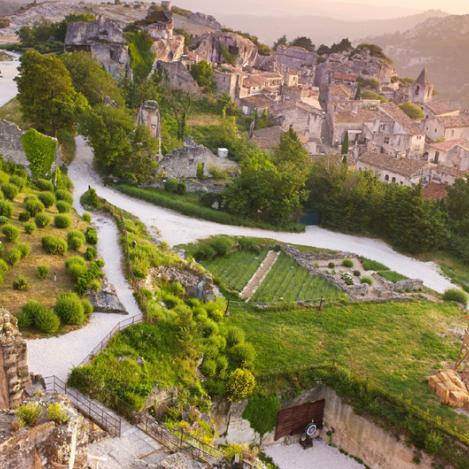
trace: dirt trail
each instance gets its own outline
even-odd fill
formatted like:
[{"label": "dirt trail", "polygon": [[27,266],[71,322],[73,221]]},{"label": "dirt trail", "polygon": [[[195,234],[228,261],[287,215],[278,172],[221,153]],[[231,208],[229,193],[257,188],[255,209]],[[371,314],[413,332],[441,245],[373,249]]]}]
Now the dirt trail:
[{"label": "dirt trail", "polygon": [[277,260],[280,253],[276,251],[270,250],[267,254],[265,258],[260,265],[257,270],[245,286],[240,294],[240,298],[244,300],[249,301],[256,291],[262,284],[268,274]]}]

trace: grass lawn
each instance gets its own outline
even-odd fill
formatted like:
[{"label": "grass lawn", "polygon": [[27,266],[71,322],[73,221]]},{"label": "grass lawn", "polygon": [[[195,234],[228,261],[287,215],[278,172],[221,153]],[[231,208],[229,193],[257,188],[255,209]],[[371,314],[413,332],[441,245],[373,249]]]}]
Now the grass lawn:
[{"label": "grass lawn", "polygon": [[327,300],[345,299],[345,295],[338,289],[320,277],[313,276],[292,259],[283,253],[281,253],[278,259],[260,287],[253,296],[252,301],[265,303],[288,302],[294,302],[300,300],[319,300],[322,296]]},{"label": "grass lawn", "polygon": [[[397,303],[390,302],[382,304],[355,304],[327,307],[320,313],[315,310],[292,310],[256,312],[247,305],[239,303],[231,305],[230,323],[244,329],[247,338],[256,348],[255,372],[260,377],[264,376],[269,383],[269,376],[278,373],[291,372],[316,365],[327,364],[333,360],[350,370],[353,374],[398,396],[403,396],[422,408],[456,423],[460,431],[469,434],[469,419],[440,404],[437,398],[428,388],[426,378],[441,367],[451,365],[456,357],[460,346],[460,340],[448,332],[450,328],[464,325],[463,312],[456,305],[425,302]],[[272,387],[277,384],[272,376]]]},{"label": "grass lawn", "polygon": [[255,272],[265,257],[268,249],[262,249],[259,254],[248,251],[240,250],[227,256],[219,257],[209,261],[205,261],[201,262],[223,285],[232,290],[240,292],[244,287]]},{"label": "grass lawn", "polygon": [[32,126],[24,119],[21,111],[19,102],[16,97],[12,99],[1,107],[0,108],[0,119],[4,119],[13,122],[21,128],[26,129]]}]

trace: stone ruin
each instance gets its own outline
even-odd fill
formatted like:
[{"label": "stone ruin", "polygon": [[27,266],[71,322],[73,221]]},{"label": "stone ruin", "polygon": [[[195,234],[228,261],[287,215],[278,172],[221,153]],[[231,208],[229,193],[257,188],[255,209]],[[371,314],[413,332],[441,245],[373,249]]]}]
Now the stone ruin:
[{"label": "stone ruin", "polygon": [[445,369],[447,370],[442,370],[428,378],[429,387],[436,393],[442,403],[457,408],[464,408],[469,411],[469,391],[467,385],[456,371],[452,369]]},{"label": "stone ruin", "polygon": [[29,162],[21,142],[21,138],[24,132],[14,123],[0,118],[0,155],[7,161],[22,165],[29,169]]},{"label": "stone ruin", "polygon": [[158,155],[162,154],[161,153],[161,121],[158,103],[153,100],[146,100],[141,106],[138,112],[136,121],[137,125],[142,125],[146,127],[149,131],[151,136],[158,142]]},{"label": "stone ruin", "polygon": [[23,400],[25,396],[25,391],[31,384],[27,361],[27,346],[18,329],[16,318],[4,309],[0,309],[0,409],[12,409],[17,407]]}]

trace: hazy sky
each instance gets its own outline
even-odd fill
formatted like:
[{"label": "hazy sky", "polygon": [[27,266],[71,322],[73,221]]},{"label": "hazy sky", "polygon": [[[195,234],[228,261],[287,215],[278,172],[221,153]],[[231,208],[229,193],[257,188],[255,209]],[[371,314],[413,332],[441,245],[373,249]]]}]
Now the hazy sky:
[{"label": "hazy sky", "polygon": [[344,3],[364,3],[379,6],[397,6],[401,7],[421,10],[438,9],[451,13],[462,14],[469,14],[469,0],[411,0],[413,1],[405,0],[339,0]]}]

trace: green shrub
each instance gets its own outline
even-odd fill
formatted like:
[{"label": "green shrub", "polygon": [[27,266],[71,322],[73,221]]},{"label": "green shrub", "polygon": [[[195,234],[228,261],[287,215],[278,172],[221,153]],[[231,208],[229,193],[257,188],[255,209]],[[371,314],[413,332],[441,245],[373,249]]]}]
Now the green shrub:
[{"label": "green shrub", "polygon": [[388,270],[384,270],[386,271],[382,271],[378,272],[380,276],[393,283],[406,279],[406,277],[396,272]]},{"label": "green shrub", "polygon": [[12,203],[6,200],[0,200],[0,215],[7,218],[11,218],[14,209]]},{"label": "green shrub", "polygon": [[231,361],[235,367],[242,368],[250,368],[253,366],[256,354],[254,347],[249,343],[239,343],[229,349],[229,356]]},{"label": "green shrub", "polygon": [[92,247],[87,247],[86,251],[84,255],[85,259],[89,261],[96,259],[97,255],[97,251],[96,248]]},{"label": "green shrub", "polygon": [[371,277],[365,276],[363,278],[362,276],[360,280],[361,284],[373,285],[373,279]]},{"label": "green shrub", "polygon": [[50,180],[42,178],[37,178],[39,179],[36,179],[34,184],[39,190],[53,192],[54,190],[54,186],[52,182]]},{"label": "green shrub", "polygon": [[7,262],[12,266],[14,266],[21,260],[22,256],[21,251],[16,247],[15,247],[10,250],[4,254],[4,257]]},{"label": "green shrub", "polygon": [[364,269],[368,271],[376,271],[376,272],[389,270],[390,269],[386,266],[376,261],[371,260],[366,258],[360,258],[361,262]]},{"label": "green shrub", "polygon": [[195,260],[199,261],[202,260],[208,260],[212,259],[216,256],[216,252],[212,246],[211,246],[205,242],[199,244],[199,245],[196,249],[193,254]]},{"label": "green shrub", "polygon": [[47,208],[51,207],[55,202],[55,197],[53,192],[45,191],[46,192],[41,192],[38,196],[39,200],[43,203],[43,205]]},{"label": "green shrub", "polygon": [[60,321],[57,315],[51,310],[37,301],[28,301],[21,309],[18,318],[18,323],[21,329],[33,327],[38,330],[45,333],[55,333],[58,329],[60,325]]},{"label": "green shrub", "polygon": [[87,272],[87,266],[85,261],[82,257],[78,256],[73,256],[66,260],[65,264],[67,272],[71,274],[74,279],[76,280]]},{"label": "green shrub", "polygon": [[82,304],[84,309],[84,312],[87,317],[91,315],[93,313],[94,309],[93,305],[92,304],[89,300],[85,298],[86,299],[81,299]]},{"label": "green shrub", "polygon": [[245,334],[243,330],[237,327],[233,326],[232,326],[227,329],[226,333],[227,343],[229,347],[235,346],[235,345],[243,343],[245,340]]},{"label": "green shrub", "polygon": [[13,184],[7,183],[5,183],[0,186],[3,194],[6,199],[13,201],[18,194],[19,190],[18,191],[18,187]]},{"label": "green shrub", "polygon": [[59,213],[69,213],[71,210],[71,206],[68,202],[61,200],[56,203],[56,207]]},{"label": "green shrub", "polygon": [[41,239],[43,249],[49,254],[53,255],[57,255],[64,256],[67,252],[67,243],[63,239],[51,236],[46,236]]},{"label": "green shrub", "polygon": [[32,234],[36,229],[36,224],[34,222],[30,222],[30,223],[25,224],[24,229],[27,234]]},{"label": "green shrub", "polygon": [[39,279],[43,280],[47,278],[49,274],[49,267],[46,265],[39,265],[37,268],[37,275]]},{"label": "green shrub", "polygon": [[19,276],[13,283],[13,289],[20,291],[25,291],[29,289],[29,283],[27,279],[23,276]]},{"label": "green shrub", "polygon": [[16,414],[19,419],[23,425],[32,426],[36,425],[41,415],[41,408],[38,402],[29,402],[22,405],[16,410]]},{"label": "green shrub", "polygon": [[239,246],[241,250],[249,251],[257,254],[261,252],[261,248],[257,242],[251,238],[246,237],[242,237],[238,239]]},{"label": "green shrub", "polygon": [[51,137],[40,133],[35,128],[30,128],[21,136],[21,142],[25,151],[28,160],[30,164],[30,169],[34,177],[43,177],[49,174],[56,155],[57,141]]},{"label": "green shrub", "polygon": [[17,245],[17,249],[20,251],[21,255],[21,259],[25,258],[26,257],[30,254],[31,250],[31,246],[29,244],[25,243],[20,243]]},{"label": "green shrub", "polygon": [[168,179],[165,181],[164,188],[167,192],[176,193],[178,182],[177,180],[173,179]]},{"label": "green shrub", "polygon": [[20,213],[18,217],[19,221],[24,222],[28,222],[30,220],[31,216],[31,215],[28,211],[24,211]]},{"label": "green shrub", "polygon": [[96,245],[98,241],[98,235],[96,229],[92,228],[93,227],[89,227],[86,229],[85,236],[87,244]]},{"label": "green shrub", "polygon": [[20,233],[19,229],[14,226],[10,224],[5,224],[1,229],[2,233],[8,241],[12,242],[16,241],[19,237]]},{"label": "green shrub", "polygon": [[268,396],[258,395],[258,394],[250,397],[247,405],[242,415],[244,419],[248,420],[253,429],[262,436],[263,435],[272,431],[275,427],[277,420],[277,415],[280,408],[280,401],[276,395]]},{"label": "green shrub", "polygon": [[9,269],[9,267],[7,263],[2,259],[0,259],[0,275],[2,275],[6,273]]},{"label": "green shrub", "polygon": [[353,261],[350,259],[344,259],[342,262],[342,266],[348,268],[352,268],[354,265]]},{"label": "green shrub", "polygon": [[61,403],[52,403],[48,405],[47,410],[47,415],[48,419],[60,425],[62,425],[68,422],[70,417],[60,404]]},{"label": "green shrub", "polygon": [[73,204],[73,195],[68,191],[61,189],[60,189],[56,191],[55,194],[57,201],[64,201],[70,204]]},{"label": "green shrub", "polygon": [[54,223],[57,228],[64,229],[69,228],[72,222],[70,216],[63,214],[58,214],[60,215],[56,215],[54,219]]},{"label": "green shrub", "polygon": [[77,251],[84,245],[85,241],[85,235],[80,231],[70,231],[67,235],[67,240],[69,249],[75,250]]},{"label": "green shrub", "polygon": [[87,223],[90,223],[92,219],[91,214],[87,212],[85,212],[82,216],[82,220]]},{"label": "green shrub", "polygon": [[355,270],[354,269],[353,274],[355,277],[359,277],[361,276],[361,272],[359,270]]},{"label": "green shrub", "polygon": [[230,401],[236,401],[245,399],[251,396],[256,388],[256,381],[254,376],[251,371],[243,369],[238,368],[231,373],[228,380],[227,387],[227,396]]},{"label": "green shrub", "polygon": [[468,301],[468,295],[463,291],[459,289],[453,288],[446,290],[443,295],[443,300],[448,301],[456,302],[461,304],[466,305]]},{"label": "green shrub", "polygon": [[328,264],[328,268],[330,269],[334,269],[336,266],[334,262],[329,262]]},{"label": "green shrub", "polygon": [[425,450],[430,454],[437,454],[442,447],[444,443],[444,439],[441,433],[435,431],[431,431],[425,436],[424,445]]},{"label": "green shrub", "polygon": [[17,175],[13,175],[9,177],[9,182],[14,185],[21,191],[25,186],[27,182],[27,179]]},{"label": "green shrub", "polygon": [[51,217],[45,213],[38,213],[35,217],[35,223],[38,228],[44,228],[48,226],[51,222]]},{"label": "green shrub", "polygon": [[36,198],[32,197],[28,197],[25,201],[24,204],[24,208],[32,215],[30,216],[35,216],[41,212],[43,212],[45,208],[42,202]]},{"label": "green shrub", "polygon": [[205,360],[204,360],[200,368],[201,371],[204,376],[209,378],[215,376],[215,375],[217,371],[217,365],[215,361],[216,360],[209,359]]},{"label": "green shrub", "polygon": [[1,226],[9,222],[9,218],[8,218],[5,216],[1,215],[0,218],[0,226]]},{"label": "green shrub", "polygon": [[79,296],[75,293],[71,292],[69,293],[65,293],[60,295],[55,305],[54,310],[64,324],[73,325],[82,325],[85,319],[85,314],[84,307]]},{"label": "green shrub", "polygon": [[232,238],[223,236],[218,236],[210,240],[210,245],[214,250],[217,256],[224,256],[234,249],[234,245],[235,247],[235,242]]}]

